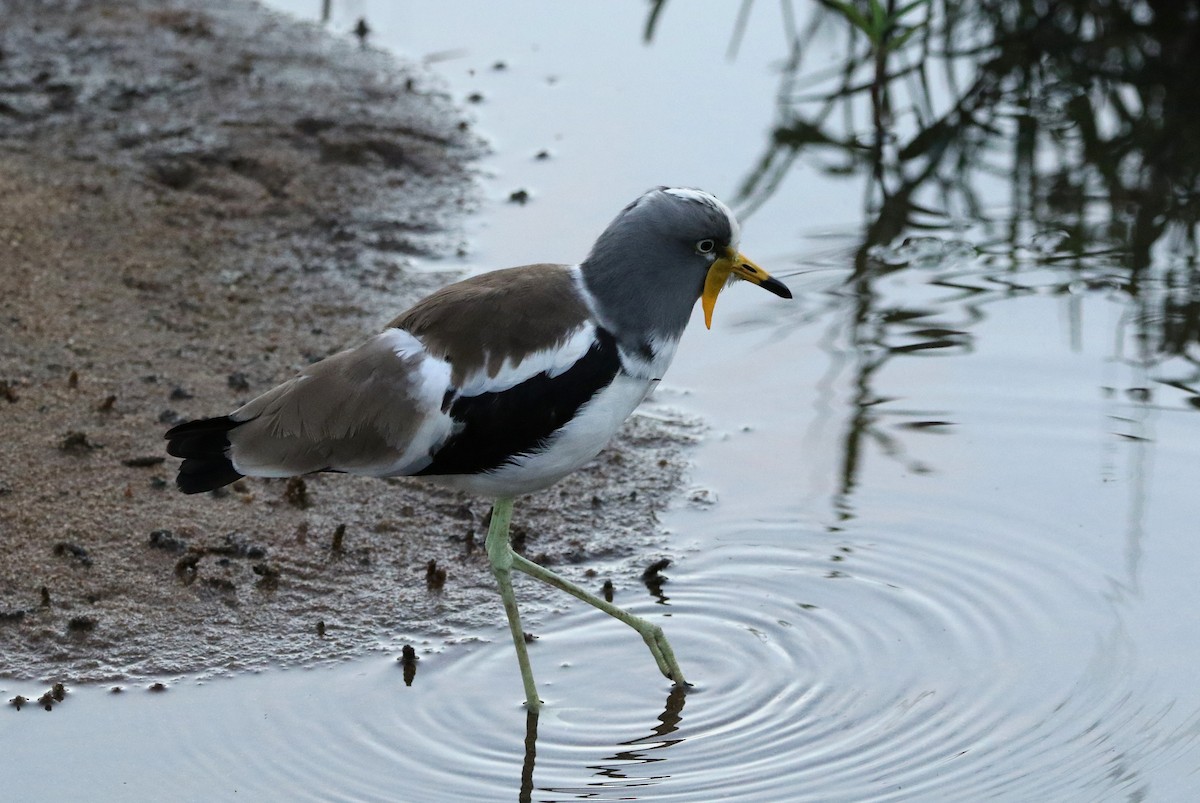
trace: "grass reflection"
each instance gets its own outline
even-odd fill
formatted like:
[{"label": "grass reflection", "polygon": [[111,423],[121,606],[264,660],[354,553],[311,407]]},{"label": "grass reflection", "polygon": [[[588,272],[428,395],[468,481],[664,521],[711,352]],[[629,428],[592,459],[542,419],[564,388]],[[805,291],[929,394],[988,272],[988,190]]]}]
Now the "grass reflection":
[{"label": "grass reflection", "polygon": [[[865,269],[870,246],[890,243],[912,231],[972,222],[992,223],[996,235],[1016,244],[1024,220],[1065,232],[1058,258],[1120,248],[1135,273],[1151,265],[1152,248],[1162,240],[1193,262],[1200,190],[1200,3],[1189,1],[1070,0],[1066,2],[918,0],[901,5],[892,0],[823,0],[798,5],[811,13],[801,25],[794,2],[782,3],[790,46],[777,95],[777,116],[769,141],[741,187],[741,200],[751,208],[762,203],[788,178],[800,158],[828,176],[867,177],[867,218],[858,268]],[[836,67],[809,71],[806,57],[831,40],[845,40]],[[666,0],[652,2],[645,33],[650,40],[662,21]],[[740,39],[753,0],[744,0],[734,23],[733,43]],[[989,189],[996,176],[1009,183],[1008,203],[999,205]]]},{"label": "grass reflection", "polygon": [[[961,354],[973,348],[972,326],[984,318],[987,303],[1031,292],[1122,294],[1128,304],[1112,359],[1142,373],[1176,355],[1191,369],[1156,380],[1187,393],[1191,407],[1200,408],[1200,276],[1195,269],[1200,202],[1200,2],[1153,0],[985,0],[967,3],[953,0],[784,0],[781,19],[789,42],[776,97],[775,121],[760,156],[748,169],[739,194],[743,213],[761,205],[803,167],[835,179],[864,183],[864,216],[850,259],[840,258],[850,276],[828,303],[837,309],[827,341],[839,345],[833,357],[857,389],[843,446],[842,488],[834,507],[847,516],[865,439],[913,470],[921,467],[879,423],[889,412],[875,387],[881,367],[895,356]],[[900,271],[921,272],[921,281],[948,294],[919,302],[889,292],[884,278]],[[771,12],[743,0],[730,40],[739,42],[749,13]],[[645,36],[663,24],[665,0],[653,3]]]},{"label": "grass reflection", "polygon": [[[1128,266],[1138,272],[1151,264],[1151,247],[1167,236],[1173,246],[1194,250],[1200,159],[1200,9],[1195,2],[984,2],[967,4],[937,0],[899,7],[889,2],[880,14],[904,15],[912,24],[892,27],[893,39],[863,30],[862,16],[879,2],[853,3],[816,3],[807,26],[791,33],[792,53],[784,70],[772,138],[742,186],[743,200],[760,204],[785,180],[797,159],[812,156],[823,173],[867,175],[869,223],[863,246],[889,243],[909,230],[964,220],[989,221],[993,204],[977,189],[982,178],[1000,176],[1009,179],[1009,198],[1000,220],[1016,235],[1016,222],[1027,218],[1069,233],[1064,245],[1080,256],[1115,244],[1128,252]],[[838,71],[806,74],[804,57],[820,37],[845,35],[845,51]]]}]

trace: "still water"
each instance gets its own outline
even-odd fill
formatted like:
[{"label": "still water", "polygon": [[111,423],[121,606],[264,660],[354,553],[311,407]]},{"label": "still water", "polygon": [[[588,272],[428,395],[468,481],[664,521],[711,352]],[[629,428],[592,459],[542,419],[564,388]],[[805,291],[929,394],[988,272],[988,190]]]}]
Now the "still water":
[{"label": "still water", "polygon": [[[664,3],[585,3],[357,2],[335,7],[330,26],[343,31],[365,16],[375,45],[428,62],[447,90],[471,104],[496,153],[482,165],[486,200],[473,226],[469,271],[539,260],[575,261],[621,205],[652,184],[693,184],[742,203],[743,250],[798,291],[790,304],[740,286],[722,296],[711,332],[694,324],[655,403],[702,415],[711,428],[694,454],[689,489],[663,520],[674,562],[660,598],[625,573],[615,601],[662,622],[695,689],[673,696],[634,635],[572,602],[532,626],[542,637],[531,651],[548,707],[530,724],[505,630],[425,658],[410,689],[390,659],[371,659],[334,669],[290,670],[200,684],[181,682],[164,695],[78,690],[64,715],[29,716],[15,745],[5,739],[18,799],[113,798],[414,800],[1193,800],[1200,794],[1200,699],[1193,680],[1200,657],[1200,564],[1193,543],[1200,514],[1200,418],[1194,238],[1180,209],[1195,201],[1195,164],[1172,162],[1183,182],[1161,191],[1184,202],[1151,208],[1129,163],[1119,203],[1096,160],[1073,147],[1079,117],[1041,118],[1032,100],[1076,110],[1090,85],[1070,87],[1042,61],[1031,93],[991,76],[1006,94],[972,95],[972,62],[955,56],[911,81],[921,53],[898,52],[886,103],[873,91],[870,60],[856,61],[847,24],[804,4]],[[957,108],[996,115],[985,135],[946,110]],[[1119,116],[1093,102],[1098,128],[1120,129]],[[274,6],[313,17],[319,3],[282,0]],[[49,743],[75,758],[71,773],[58,770]],[[948,24],[933,3],[928,30]],[[531,194],[527,205],[506,202],[517,189]],[[1170,136],[1141,154],[1147,166]],[[957,162],[917,157],[954,152]],[[96,746],[99,732],[123,735]]]}]

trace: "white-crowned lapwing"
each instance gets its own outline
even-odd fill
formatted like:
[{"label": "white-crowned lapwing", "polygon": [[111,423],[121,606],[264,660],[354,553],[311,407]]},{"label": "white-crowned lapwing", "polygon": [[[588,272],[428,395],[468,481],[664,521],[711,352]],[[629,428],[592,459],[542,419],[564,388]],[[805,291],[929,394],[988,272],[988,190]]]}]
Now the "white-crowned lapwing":
[{"label": "white-crowned lapwing", "polygon": [[379,477],[414,476],[495,498],[486,547],[503,599],[531,711],[540,706],[510,581],[513,568],[564,590],[630,625],[645,639],[662,672],[679,686],[686,682],[661,628],[616,607],[512,551],[508,535],[513,498],[551,485],[594,458],[665,373],[698,299],[709,326],[717,295],[733,277],[745,279],[787,299],[792,293],[738,251],[739,226],[732,212],[714,196],[696,189],[656,188],[622,209],[579,265],[538,264],[485,273],[448,286],[423,299],[362,345],[326,358],[226,416],[183,423],[167,432],[169,454],[183,458],[176,483],[186,494],[212,490],[247,475],[279,478],[331,470]]}]

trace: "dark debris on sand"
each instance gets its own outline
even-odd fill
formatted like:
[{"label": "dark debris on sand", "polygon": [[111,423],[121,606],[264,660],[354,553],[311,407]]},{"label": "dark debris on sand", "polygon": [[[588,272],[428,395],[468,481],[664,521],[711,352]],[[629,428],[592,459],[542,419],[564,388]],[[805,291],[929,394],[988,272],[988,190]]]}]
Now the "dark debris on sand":
[{"label": "dark debris on sand", "polygon": [[[502,617],[481,545],[489,501],[402,481],[314,475],[298,486],[285,480],[245,479],[217,493],[188,498],[173,489],[174,459],[161,461],[163,432],[173,421],[225,413],[316,359],[361,341],[446,277],[410,270],[413,255],[453,255],[465,248],[458,225],[474,198],[469,165],[484,149],[433,74],[246,2],[6,0],[0,7],[0,415],[0,675],[71,683],[321,661],[411,640],[435,646]],[[680,481],[683,445],[696,435],[690,423],[640,417],[631,422],[614,447],[568,481],[519,503],[516,516],[530,550],[572,573],[582,561],[629,559],[628,579],[661,542],[654,518]],[[329,549],[340,526],[341,549]]]}]

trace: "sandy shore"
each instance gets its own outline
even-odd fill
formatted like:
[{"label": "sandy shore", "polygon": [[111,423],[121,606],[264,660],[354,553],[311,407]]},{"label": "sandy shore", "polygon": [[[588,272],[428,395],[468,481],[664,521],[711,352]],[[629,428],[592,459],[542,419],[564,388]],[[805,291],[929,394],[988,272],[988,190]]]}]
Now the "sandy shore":
[{"label": "sandy shore", "polygon": [[[100,2],[75,5],[19,0],[0,6],[0,552],[0,675],[77,682],[329,660],[410,642],[435,648],[502,616],[480,548],[488,501],[407,482],[318,475],[299,483],[246,479],[220,493],[188,498],[173,489],[174,460],[164,454],[162,432],[175,421],[226,412],[316,360],[366,337],[443,279],[409,269],[411,256],[452,256],[466,247],[457,226],[474,198],[469,165],[484,149],[433,75],[245,3]],[[637,568],[661,556],[655,516],[681,480],[683,445],[696,435],[689,424],[641,417],[590,468],[517,506],[516,533],[526,551],[588,582],[590,561],[630,557],[612,578],[619,588],[637,583]],[[426,580],[430,560],[447,573],[443,587]],[[546,593],[524,584],[532,600]]]}]

